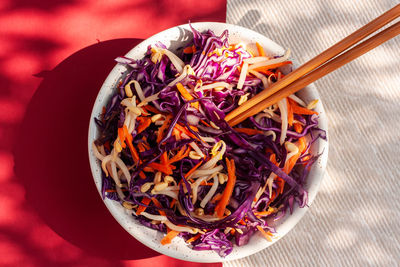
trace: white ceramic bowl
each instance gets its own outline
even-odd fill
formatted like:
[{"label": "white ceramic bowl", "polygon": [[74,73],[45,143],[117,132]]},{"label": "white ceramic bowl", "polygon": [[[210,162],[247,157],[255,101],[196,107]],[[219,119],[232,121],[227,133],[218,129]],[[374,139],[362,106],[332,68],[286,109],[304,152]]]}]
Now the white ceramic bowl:
[{"label": "white ceramic bowl", "polygon": [[[242,258],[248,256],[266,248],[276,242],[292,229],[299,221],[307,211],[308,207],[302,208],[295,206],[293,214],[287,215],[278,222],[276,238],[269,242],[259,233],[255,234],[247,245],[239,247],[235,245],[232,252],[226,258],[222,258],[212,251],[195,251],[189,248],[182,238],[175,238],[171,244],[163,246],[159,243],[164,234],[143,226],[135,220],[133,216],[116,201],[105,199],[104,203],[114,217],[126,231],[143,244],[165,255],[183,260],[197,262],[219,262]],[[90,165],[95,183],[98,190],[101,195],[101,167],[99,162],[94,156],[91,145],[99,134],[93,119],[102,113],[102,107],[106,105],[120,79],[127,74],[127,68],[121,64],[117,64],[108,76],[100,90],[94,105],[90,120],[88,141]],[[270,55],[282,55],[286,50],[266,37],[256,32],[239,26],[222,23],[208,22],[191,24],[196,30],[203,31],[210,29],[214,31],[216,35],[220,35],[227,28],[229,32],[229,43],[242,43],[249,44],[258,42],[266,49],[266,53]],[[191,38],[189,25],[187,24],[168,29],[149,38],[138,45],[125,55],[136,60],[143,58],[148,46],[160,41],[173,51],[180,47]],[[322,154],[312,167],[307,179],[305,188],[309,194],[308,205],[312,203],[316,195],[323,177],[327,161],[328,149],[328,142],[320,139],[311,148],[314,154]],[[313,84],[301,90],[298,94],[303,100],[308,101],[320,98]],[[327,131],[327,121],[321,99],[315,110],[320,113],[319,127]]]}]

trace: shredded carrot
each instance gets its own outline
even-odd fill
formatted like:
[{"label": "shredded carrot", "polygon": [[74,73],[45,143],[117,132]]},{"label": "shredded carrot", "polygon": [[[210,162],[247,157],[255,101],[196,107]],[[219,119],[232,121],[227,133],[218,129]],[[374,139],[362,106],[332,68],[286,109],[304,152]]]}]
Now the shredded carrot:
[{"label": "shredded carrot", "polygon": [[301,133],[303,129],[302,125],[299,123],[294,123],[294,129],[297,133]]},{"label": "shredded carrot", "polygon": [[257,225],[257,228],[261,233],[268,241],[272,242],[271,235],[272,237],[272,233],[268,232],[270,231],[266,232],[265,231],[261,226]]},{"label": "shredded carrot", "polygon": [[184,178],[188,178],[202,163],[204,161],[201,161],[199,162],[190,170],[184,175]]},{"label": "shredded carrot", "polygon": [[124,131],[123,128],[118,128],[118,137],[120,140],[121,146],[122,148],[126,148],[125,139]]},{"label": "shredded carrot", "polygon": [[212,126],[206,122],[207,121],[201,120],[199,121],[205,125],[205,126],[210,127]]},{"label": "shredded carrot", "polygon": [[276,76],[275,77],[277,76],[276,73],[273,72],[269,70],[265,69],[258,69],[257,72],[259,72],[267,76],[268,77],[272,75]]},{"label": "shredded carrot", "polygon": [[165,150],[161,156],[161,163],[164,165],[168,164],[168,154]]},{"label": "shredded carrot", "polygon": [[199,130],[196,126],[190,125],[189,124],[189,128],[194,131],[196,132],[200,131]]},{"label": "shredded carrot", "polygon": [[191,243],[195,241],[201,237],[201,234],[198,234],[192,237],[185,242],[190,243]]},{"label": "shredded carrot", "polygon": [[261,216],[267,216],[275,212],[273,211],[275,210],[270,211],[272,210],[268,210],[268,211],[255,212],[253,213],[257,216],[263,217]]},{"label": "shredded carrot", "polygon": [[140,215],[140,213],[144,212],[149,204],[151,200],[150,198],[144,197],[141,203],[144,205],[140,205],[137,210],[136,213],[138,215]]},{"label": "shredded carrot", "polygon": [[170,204],[170,208],[172,209],[176,203],[176,199],[173,199]]},{"label": "shredded carrot", "polygon": [[213,204],[221,199],[222,195],[221,193],[217,193],[210,201],[210,203],[214,203]]},{"label": "shredded carrot", "polygon": [[165,212],[161,210],[163,208],[160,202],[154,197],[151,198],[151,199],[153,203],[154,203],[156,207],[160,209],[158,212],[160,213],[160,215],[166,216]]},{"label": "shredded carrot", "polygon": [[257,49],[260,57],[261,56],[266,56],[265,52],[262,46],[257,42],[256,43]]},{"label": "shredded carrot", "polygon": [[311,115],[315,114],[318,115],[318,112],[311,110],[308,109],[303,107],[297,106],[292,106],[293,113],[296,114],[307,115]]},{"label": "shredded carrot", "polygon": [[284,189],[285,182],[282,178],[278,177],[276,179],[277,186],[278,184],[277,193],[278,195],[283,193],[283,189]]},{"label": "shredded carrot", "polygon": [[180,232],[172,230],[168,232],[166,236],[164,236],[161,240],[161,244],[163,245],[170,244],[173,238],[175,238]]},{"label": "shredded carrot", "polygon": [[242,225],[246,225],[246,223],[242,218],[238,223]]},{"label": "shredded carrot", "polygon": [[193,52],[193,47],[191,46],[187,47],[183,50],[183,53],[188,54],[192,54]]},{"label": "shredded carrot", "polygon": [[220,200],[215,208],[218,217],[222,218],[224,214],[227,204],[228,204],[233,191],[236,180],[236,176],[235,172],[236,170],[234,160],[232,159],[229,161],[226,157],[226,161],[228,173],[228,180],[226,184],[226,186],[222,194],[221,200]]},{"label": "shredded carrot", "polygon": [[288,119],[288,125],[291,126],[293,125],[294,118],[292,106],[288,100],[286,100],[287,104],[287,108],[288,114],[287,113]]},{"label": "shredded carrot", "polygon": [[262,134],[264,133],[260,130],[248,128],[233,128],[237,131],[241,133],[246,133],[244,134],[251,135]]},{"label": "shredded carrot", "polygon": [[141,142],[137,144],[137,146],[139,150],[139,152],[144,152],[146,150],[142,142]]},{"label": "shredded carrot", "polygon": [[139,171],[139,176],[141,179],[145,179],[146,177],[146,176],[142,170],[140,173]]},{"label": "shredded carrot", "polygon": [[154,172],[154,169],[150,167],[147,166],[143,168],[143,171],[146,172]]},{"label": "shredded carrot", "polygon": [[272,195],[270,199],[267,204],[267,206],[269,206],[275,198],[277,195],[275,191],[272,191]]},{"label": "shredded carrot", "polygon": [[203,181],[200,183],[200,185],[205,186],[212,186],[214,183]]},{"label": "shredded carrot", "polygon": [[153,162],[149,164],[148,167],[153,168],[153,169],[161,172],[167,175],[171,175],[173,173],[172,169],[170,165],[165,165]]},{"label": "shredded carrot", "polygon": [[230,231],[230,234],[233,235],[234,235],[236,231],[233,227]]},{"label": "shredded carrot", "polygon": [[137,130],[138,134],[144,131],[145,129],[151,125],[151,118],[145,117],[138,117],[137,120],[139,123],[138,128],[137,126]]},{"label": "shredded carrot", "polygon": [[277,68],[285,65],[292,64],[292,61],[286,61],[278,63],[265,66],[256,68],[254,69],[255,71],[263,73],[265,71]]},{"label": "shredded carrot", "polygon": [[306,151],[307,147],[306,141],[304,135],[302,138],[301,136],[298,140],[299,146],[298,144],[299,150],[299,152],[302,154]]},{"label": "shredded carrot", "polygon": [[147,111],[157,114],[160,113],[162,113],[154,107],[149,105],[144,105],[146,106],[141,107]]},{"label": "shredded carrot", "polygon": [[285,172],[285,173],[289,174],[294,167],[297,161],[301,154],[300,152],[296,154],[291,157],[286,163],[283,169]]},{"label": "shredded carrot", "polygon": [[156,140],[158,144],[161,140],[162,140],[164,131],[166,130],[169,125],[169,123],[172,118],[172,114],[168,114],[166,117],[166,118],[162,126],[158,129],[157,140]]},{"label": "shredded carrot", "polygon": [[[176,86],[178,90],[184,99],[185,99],[189,101],[194,99],[193,97],[181,83],[177,83]],[[194,107],[198,109],[199,107],[199,103],[197,102],[193,102],[195,103],[190,104]]]},{"label": "shredded carrot", "polygon": [[189,148],[185,150],[185,147],[182,147],[181,150],[179,150],[177,154],[168,161],[169,164],[176,162],[182,159],[187,157],[188,156],[190,151],[191,151],[191,147],[187,147]]},{"label": "shredded carrot", "polygon": [[133,145],[132,140],[133,142],[133,138],[131,134],[129,134],[128,130],[126,125],[124,125],[123,129],[127,144],[129,148],[133,159],[135,163],[138,163],[139,161],[139,156],[137,151]]},{"label": "shredded carrot", "polygon": [[176,129],[181,132],[184,133],[190,137],[194,139],[197,139],[198,141],[198,138],[186,128],[182,126],[181,126],[178,122],[175,126]]},{"label": "shredded carrot", "polygon": [[299,106],[296,102],[291,99],[289,99],[294,114],[307,115],[311,115],[315,114],[318,115],[318,112],[312,110]]}]

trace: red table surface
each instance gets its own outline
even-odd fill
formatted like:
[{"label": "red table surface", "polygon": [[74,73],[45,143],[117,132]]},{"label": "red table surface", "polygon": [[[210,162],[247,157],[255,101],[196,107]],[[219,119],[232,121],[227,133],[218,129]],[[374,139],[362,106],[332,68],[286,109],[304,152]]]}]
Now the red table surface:
[{"label": "red table surface", "polygon": [[143,1],[139,0],[100,1],[92,0],[79,1],[75,0],[1,0],[0,5],[0,250],[0,266],[144,266],[151,263],[160,266],[221,266],[221,264],[199,264],[182,261],[161,255],[138,242],[120,227],[103,204],[93,183],[87,156],[87,136],[90,113],[98,91],[114,64],[113,58],[123,55],[140,41],[164,29],[191,21],[225,21],[227,3],[223,0],[206,1],[182,0]]}]

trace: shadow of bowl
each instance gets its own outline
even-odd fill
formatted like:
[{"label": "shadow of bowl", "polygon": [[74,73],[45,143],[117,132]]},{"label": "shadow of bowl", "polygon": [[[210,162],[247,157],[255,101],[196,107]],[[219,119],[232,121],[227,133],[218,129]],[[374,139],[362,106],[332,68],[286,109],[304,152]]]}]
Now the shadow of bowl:
[{"label": "shadow of bowl", "polygon": [[114,65],[114,58],[125,53],[142,40],[136,39],[117,39],[99,43],[85,48],[75,53],[66,59],[51,71],[39,73],[44,78],[32,99],[28,107],[19,132],[18,142],[14,150],[15,162],[15,171],[26,190],[26,199],[48,226],[67,241],[92,254],[104,257],[119,259],[143,259],[159,255],[158,253],[146,247],[126,233],[113,218],[104,206],[95,188],[90,170],[87,152],[87,133],[91,110],[93,103],[102,83]]}]

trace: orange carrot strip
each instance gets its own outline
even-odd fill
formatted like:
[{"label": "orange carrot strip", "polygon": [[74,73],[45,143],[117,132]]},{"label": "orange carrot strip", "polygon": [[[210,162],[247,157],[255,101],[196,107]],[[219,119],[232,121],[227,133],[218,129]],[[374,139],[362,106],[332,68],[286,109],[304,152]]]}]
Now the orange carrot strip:
[{"label": "orange carrot strip", "polygon": [[192,54],[193,52],[193,48],[191,45],[190,47],[186,47],[183,51],[183,53],[188,54]]},{"label": "orange carrot strip", "polygon": [[147,205],[145,206],[140,205],[137,210],[136,213],[138,215],[140,215],[140,213],[144,212],[149,204],[151,200],[150,198],[144,197],[141,203],[144,205]]},{"label": "orange carrot strip", "polygon": [[256,212],[253,213],[257,216],[267,216],[275,212],[273,211],[275,210],[270,211],[270,210],[266,211]]},{"label": "orange carrot strip", "polygon": [[257,49],[260,57],[261,56],[266,56],[265,52],[262,46],[257,42],[256,43]]},{"label": "orange carrot strip", "polygon": [[154,107],[149,105],[142,106],[143,110],[144,108],[145,110],[156,114],[161,113],[161,112]]},{"label": "orange carrot strip", "polygon": [[257,71],[267,76],[268,77],[272,75],[276,76],[275,77],[277,76],[276,73],[273,72],[269,70],[264,69],[260,69]]},{"label": "orange carrot strip", "polygon": [[120,140],[121,144],[121,146],[122,148],[126,148],[125,139],[124,131],[123,128],[118,128],[118,136]]},{"label": "orange carrot strip", "polygon": [[274,200],[277,195],[276,195],[275,191],[272,191],[272,195],[270,199],[267,204],[268,207],[273,200]]},{"label": "orange carrot strip", "polygon": [[137,120],[139,123],[137,130],[138,134],[142,132],[148,127],[151,125],[151,119],[147,117],[138,117]]},{"label": "orange carrot strip", "polygon": [[309,110],[309,109],[298,106],[292,106],[293,113],[295,114],[306,115],[310,115],[314,114],[318,115],[318,112],[311,110]]},{"label": "orange carrot strip", "polygon": [[303,129],[302,125],[299,123],[294,123],[294,129],[297,133],[301,133]]},{"label": "orange carrot strip", "polygon": [[[177,83],[176,86],[178,90],[184,99],[185,99],[189,101],[194,99],[193,97],[181,83]],[[195,103],[191,103],[192,106],[198,109],[199,107],[199,103],[197,102],[193,102]]]},{"label": "orange carrot strip", "polygon": [[188,178],[203,162],[204,161],[201,161],[198,163],[190,170],[184,175],[184,178]]},{"label": "orange carrot strip", "polygon": [[284,189],[285,182],[282,178],[278,177],[276,179],[277,186],[278,184],[277,193],[278,195],[283,193],[283,189]]},{"label": "orange carrot strip", "polygon": [[170,204],[170,208],[172,209],[176,203],[176,199],[173,199]]},{"label": "orange carrot strip", "polygon": [[236,231],[233,227],[230,231],[231,235],[234,235]]},{"label": "orange carrot strip", "polygon": [[128,141],[128,146],[130,150],[132,157],[135,163],[139,162],[139,155],[137,151],[133,145],[132,142]]},{"label": "orange carrot strip", "polygon": [[187,243],[191,243],[195,241],[202,236],[200,235],[202,234],[198,234],[194,236],[186,241]]},{"label": "orange carrot strip", "polygon": [[264,133],[260,130],[248,128],[235,128],[233,129],[241,133],[246,133],[244,134],[251,135],[262,134]]},{"label": "orange carrot strip", "polygon": [[166,118],[162,126],[158,129],[157,140],[156,140],[158,144],[161,140],[162,140],[164,131],[168,128],[170,120],[172,119],[172,114],[168,114],[166,117]]},{"label": "orange carrot strip", "polygon": [[167,175],[171,175],[173,173],[172,170],[171,166],[167,165],[165,165],[161,164],[153,162],[149,164],[148,167],[150,167]]},{"label": "orange carrot strip", "polygon": [[268,241],[272,242],[271,235],[272,235],[268,230],[268,233],[266,232],[265,231],[261,226],[257,225],[257,228],[261,233]]},{"label": "orange carrot strip", "polygon": [[133,142],[133,138],[131,134],[129,134],[128,130],[126,125],[124,125],[123,129],[127,144],[129,148],[133,159],[135,163],[138,163],[139,161],[139,155],[137,151],[133,145],[132,140]]},{"label": "orange carrot strip", "polygon": [[299,144],[298,143],[299,151],[302,154],[306,151],[307,147],[305,137],[303,136],[302,138],[301,136],[298,140]]},{"label": "orange carrot strip", "polygon": [[286,100],[287,104],[287,108],[288,112],[287,117],[288,115],[288,125],[291,126],[293,125],[294,117],[292,106],[288,100]]},{"label": "orange carrot strip", "polygon": [[154,172],[154,169],[150,167],[147,166],[143,168],[143,171],[146,172]]},{"label": "orange carrot strip", "polygon": [[200,183],[200,185],[205,186],[205,185],[208,186],[206,185],[211,186],[215,183],[203,181]]},{"label": "orange carrot strip", "polygon": [[188,148],[185,152],[184,147],[178,152],[178,154],[174,156],[174,157],[170,159],[168,163],[170,164],[174,162],[176,162],[184,158],[188,157],[190,150],[191,152],[191,147],[188,147]]},{"label": "orange carrot strip", "polygon": [[285,65],[292,64],[292,61],[283,61],[285,62],[281,62],[279,63],[273,64],[266,66],[256,68],[253,70],[260,72],[273,69],[280,67]]},{"label": "orange carrot strip", "polygon": [[246,223],[242,218],[238,223],[242,225],[246,225]]},{"label": "orange carrot strip", "polygon": [[146,150],[142,142],[140,142],[140,144],[139,142],[137,146],[139,150],[139,152],[144,152]]},{"label": "orange carrot strip", "polygon": [[161,163],[165,165],[168,164],[168,155],[166,151],[165,150],[161,156]]},{"label": "orange carrot strip", "polygon": [[139,176],[141,179],[145,179],[146,177],[146,176],[142,170],[140,173],[139,171]]},{"label": "orange carrot strip", "polygon": [[226,157],[226,161],[228,172],[228,180],[225,188],[222,194],[221,200],[218,203],[215,209],[218,217],[222,218],[224,214],[227,204],[228,204],[233,191],[236,180],[236,176],[235,171],[236,170],[234,160],[229,161]]},{"label": "orange carrot strip", "polygon": [[218,193],[209,201],[214,204],[215,202],[220,200],[222,196],[222,194],[220,193]]},{"label": "orange carrot strip", "polygon": [[183,133],[184,133],[190,137],[194,139],[198,139],[195,135],[190,132],[189,130],[177,123],[175,126],[176,129]]},{"label": "orange carrot strip", "polygon": [[212,126],[203,120],[201,120],[199,121],[205,125],[205,126],[210,127]]},{"label": "orange carrot strip", "polygon": [[296,102],[291,99],[289,99],[290,105],[291,103],[292,109],[294,114],[305,115],[310,115],[314,114],[318,115],[318,112],[312,110],[299,106]]},{"label": "orange carrot strip", "polygon": [[158,211],[160,214],[161,215],[166,216],[165,212],[160,209],[164,208],[162,206],[160,202],[154,197],[151,198],[151,199],[155,205],[155,206],[161,210]]},{"label": "orange carrot strip", "polygon": [[170,244],[173,238],[175,238],[180,232],[172,230],[168,232],[166,236],[164,236],[161,240],[161,244],[163,245]]}]

